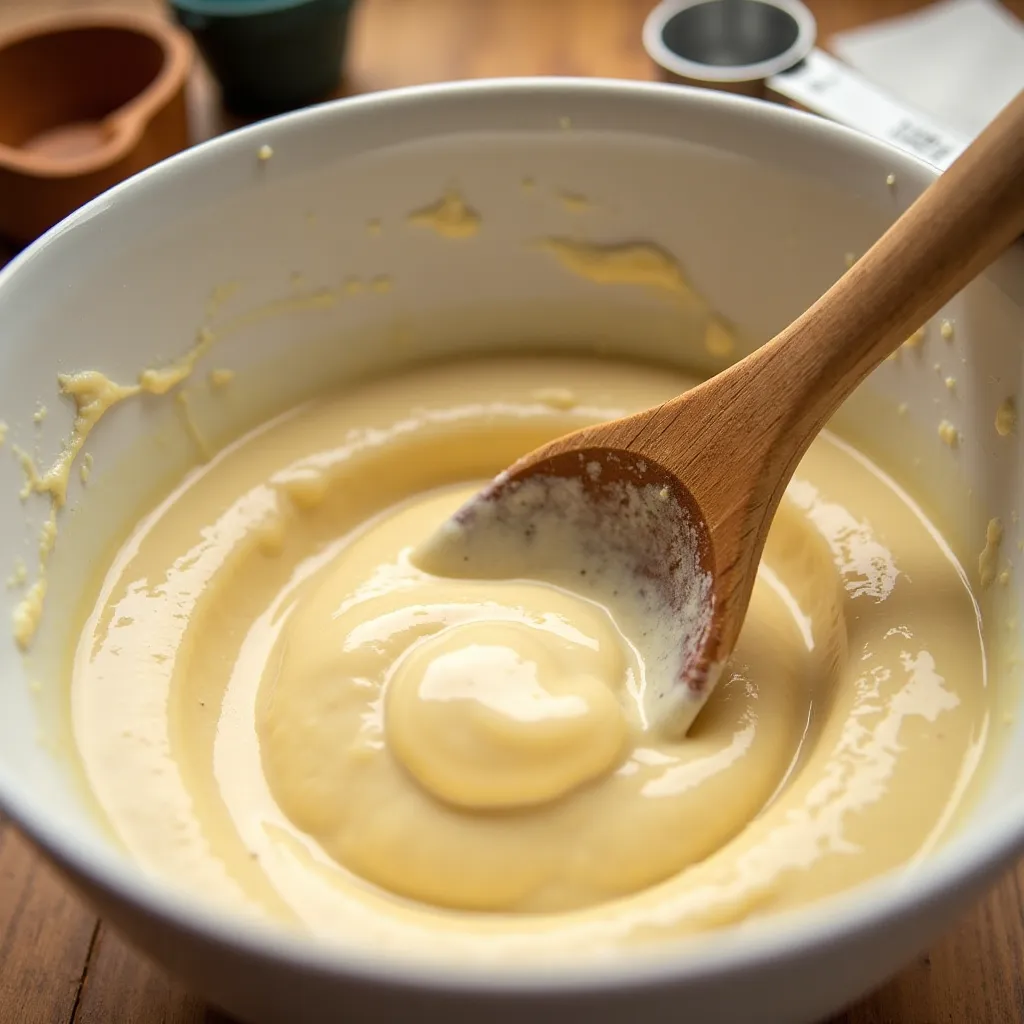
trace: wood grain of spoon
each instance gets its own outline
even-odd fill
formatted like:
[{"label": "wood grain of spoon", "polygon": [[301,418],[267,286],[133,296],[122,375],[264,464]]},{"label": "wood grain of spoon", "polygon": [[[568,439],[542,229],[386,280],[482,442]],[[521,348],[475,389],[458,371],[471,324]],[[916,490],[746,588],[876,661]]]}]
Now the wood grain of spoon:
[{"label": "wood grain of spoon", "polygon": [[[469,502],[420,549],[423,565],[444,575],[529,572],[531,552],[556,563],[571,538],[563,532],[541,552],[534,540],[544,516],[576,537],[587,535],[583,549],[594,563],[620,562],[640,594],[655,594],[672,630],[675,656],[645,698],[654,724],[682,736],[710,694],[741,630],[770,523],[797,464],[823,425],[868,373],[1024,233],[1024,95],[1020,93],[963,154],[811,308],[770,341],[734,365],[677,398],[625,418],[587,427],[552,441],[516,462]],[[508,537],[520,537],[521,550],[509,557]],[[487,555],[500,547],[505,553],[501,566]]]}]

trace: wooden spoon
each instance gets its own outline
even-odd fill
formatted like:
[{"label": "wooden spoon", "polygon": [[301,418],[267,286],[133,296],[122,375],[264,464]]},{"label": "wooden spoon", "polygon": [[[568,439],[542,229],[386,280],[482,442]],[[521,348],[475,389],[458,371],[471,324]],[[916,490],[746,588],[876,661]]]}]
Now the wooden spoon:
[{"label": "wooden spoon", "polygon": [[[740,632],[771,520],[797,464],[826,421],[868,373],[1024,232],[1024,91],[819,301],[767,344],[700,386],[658,407],[568,434],[523,457],[469,502],[419,552],[420,565],[445,575],[530,575],[532,557],[557,563],[571,531],[594,564],[617,560],[636,582],[638,594],[656,593],[675,637],[673,669],[650,683],[649,719],[681,736],[699,712]],[[537,527],[546,513],[564,532],[541,552],[534,544]],[[509,558],[508,537],[520,537],[522,551]]]}]

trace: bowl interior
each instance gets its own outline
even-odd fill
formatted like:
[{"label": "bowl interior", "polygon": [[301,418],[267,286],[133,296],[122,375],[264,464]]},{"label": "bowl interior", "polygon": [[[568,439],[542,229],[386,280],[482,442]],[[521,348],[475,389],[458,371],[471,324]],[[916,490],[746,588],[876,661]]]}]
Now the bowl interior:
[{"label": "bowl interior", "polygon": [[[523,82],[417,92],[314,110],[255,127],[168,162],[105,195],[47,236],[0,275],[0,416],[9,426],[7,440],[49,464],[68,436],[73,412],[56,395],[56,373],[98,368],[122,383],[188,349],[202,325],[212,326],[220,339],[197,373],[224,366],[237,372],[229,402],[196,384],[192,412],[214,442],[319,390],[423,359],[526,347],[613,353],[713,372],[725,361],[704,349],[701,317],[640,286],[595,284],[564,272],[537,243],[550,236],[611,243],[649,241],[677,256],[694,287],[738,328],[738,356],[772,336],[832,283],[931,179],[928,168],[833,126],[723,97],[700,97],[666,88]],[[193,465],[196,453],[173,400],[148,397],[113,409],[87,444],[96,466],[87,489],[75,474],[52,563],[43,624],[26,659],[5,634],[0,643],[0,800],[77,871],[132,872],[89,802],[76,770],[66,719],[68,662],[76,624],[104,559],[162,484]],[[1022,386],[1024,256],[1018,251],[956,299],[929,328],[925,344],[882,366],[845,406],[837,425],[919,498],[974,579],[989,519],[1002,519],[1008,560],[1018,556],[1017,512],[1022,456],[1019,433],[1002,436],[994,428],[997,409]],[[1014,813],[1024,840],[1024,720],[1015,711],[1021,575],[1011,572],[1008,583],[982,594],[996,711],[990,727],[1004,733],[1000,754],[971,813],[978,825]],[[18,462],[0,458],[0,567],[25,559],[31,580],[43,502],[21,500]],[[483,218],[472,238],[449,238],[409,222],[408,215],[455,189]],[[962,434],[957,449],[941,444],[936,427],[946,419]],[[8,589],[0,598],[9,617],[19,594]],[[937,329],[944,317],[956,327],[949,341]],[[32,417],[41,402],[49,408],[41,424]]]}]

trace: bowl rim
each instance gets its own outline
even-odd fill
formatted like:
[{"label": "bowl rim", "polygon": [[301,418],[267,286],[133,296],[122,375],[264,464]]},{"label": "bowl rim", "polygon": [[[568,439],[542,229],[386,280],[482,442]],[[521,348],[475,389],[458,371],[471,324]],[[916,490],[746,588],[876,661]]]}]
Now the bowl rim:
[{"label": "bowl rim", "polygon": [[[432,991],[530,996],[581,993],[700,982],[774,965],[836,943],[872,936],[897,916],[944,902],[958,890],[963,901],[993,879],[1024,847],[1024,793],[999,807],[983,827],[957,831],[929,857],[804,907],[775,913],[747,923],[615,950],[612,957],[597,955],[550,962],[461,962],[390,949],[386,953],[348,941],[325,940],[272,922],[257,921],[219,908],[130,861],[113,843],[65,828],[61,816],[34,801],[15,773],[0,762],[0,808],[53,862],[92,889],[164,922],[181,935],[322,978],[354,977],[362,982]],[[411,87],[324,103],[241,128],[177,154],[115,186],[56,225],[0,269],[0,309],[25,267],[45,257],[48,249],[126,196],[170,179],[191,166],[236,151],[251,153],[283,132],[316,131],[357,110],[374,112],[451,102],[475,105],[488,98],[543,97],[554,105],[612,96],[640,103],[653,101],[720,115],[738,125],[768,122],[783,138],[813,134],[825,149],[871,157],[879,163],[932,180],[938,175],[933,167],[880,141],[814,115],[736,95],[682,86],[609,79],[535,77],[489,79]],[[1010,256],[1017,266],[1024,267],[1023,248]]]}]

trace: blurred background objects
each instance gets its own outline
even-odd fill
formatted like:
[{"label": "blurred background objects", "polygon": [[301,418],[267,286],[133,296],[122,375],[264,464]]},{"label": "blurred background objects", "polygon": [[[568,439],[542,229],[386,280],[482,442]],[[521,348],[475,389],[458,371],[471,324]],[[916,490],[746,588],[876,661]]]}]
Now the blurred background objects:
[{"label": "blurred background objects", "polygon": [[[21,245],[100,191],[177,149],[257,118],[334,97],[453,79],[535,75],[571,75],[694,81],[795,103],[886,139],[942,168],[1024,81],[1024,0],[808,0],[714,0],[667,0],[656,8],[652,0],[0,0],[0,234],[10,247]],[[179,103],[176,84],[147,63],[145,38],[129,43],[124,18],[137,19],[136,34],[154,38],[186,86]],[[194,43],[200,54],[187,72],[181,50]],[[81,31],[83,19],[107,23],[107,32]],[[26,38],[32,32],[51,35],[46,43]],[[62,18],[67,37],[54,42]]]}]

